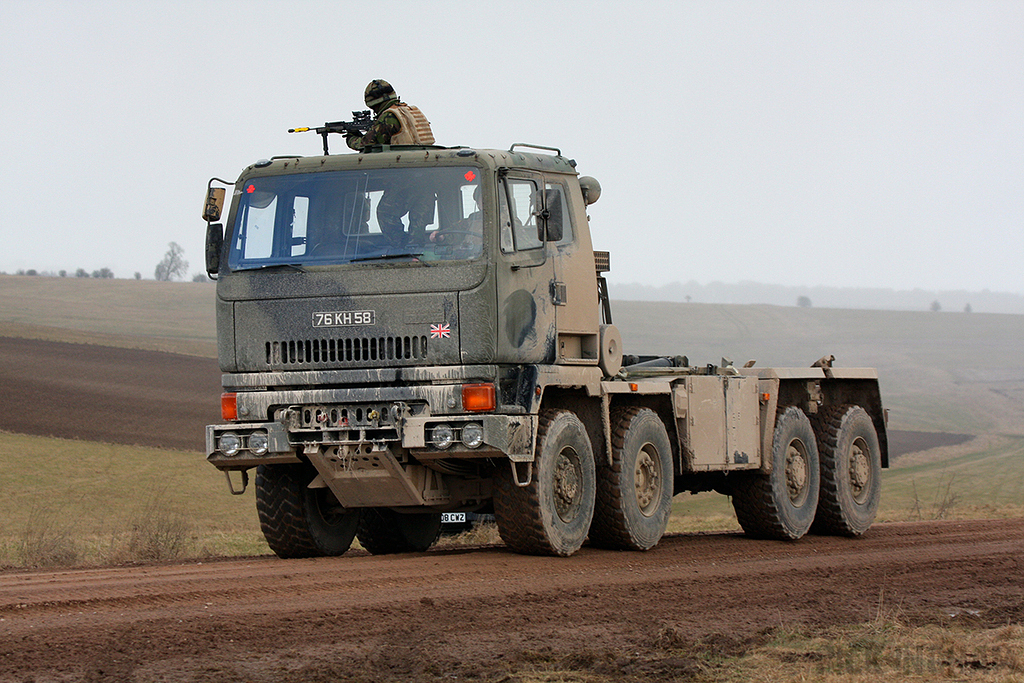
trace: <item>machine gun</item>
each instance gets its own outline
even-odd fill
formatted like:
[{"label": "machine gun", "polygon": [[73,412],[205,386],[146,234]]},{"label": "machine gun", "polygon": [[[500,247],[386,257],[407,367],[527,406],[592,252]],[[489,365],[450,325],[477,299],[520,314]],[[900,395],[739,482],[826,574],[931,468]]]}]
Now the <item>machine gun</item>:
[{"label": "machine gun", "polygon": [[304,127],[289,129],[289,133],[307,132],[312,130],[323,138],[323,148],[325,156],[329,154],[328,147],[328,133],[338,133],[346,135],[355,134],[362,135],[366,133],[373,124],[371,111],[365,110],[363,111],[353,111],[353,121],[326,122],[323,127],[312,128]]}]

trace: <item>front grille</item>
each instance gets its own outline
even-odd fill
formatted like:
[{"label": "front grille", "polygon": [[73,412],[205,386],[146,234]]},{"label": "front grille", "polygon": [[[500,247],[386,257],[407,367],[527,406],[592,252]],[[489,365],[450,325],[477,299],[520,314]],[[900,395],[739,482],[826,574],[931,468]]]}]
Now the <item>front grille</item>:
[{"label": "front grille", "polygon": [[266,341],[266,364],[273,366],[343,363],[356,363],[380,361],[426,360],[428,351],[427,336],[390,337],[364,337],[337,339],[294,340],[280,341]]}]

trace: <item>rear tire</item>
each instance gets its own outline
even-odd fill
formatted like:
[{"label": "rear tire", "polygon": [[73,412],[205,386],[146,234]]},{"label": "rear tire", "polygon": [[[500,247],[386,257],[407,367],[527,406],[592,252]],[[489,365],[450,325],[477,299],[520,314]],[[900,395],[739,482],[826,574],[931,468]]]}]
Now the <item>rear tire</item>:
[{"label": "rear tire", "polygon": [[438,538],[441,530],[441,513],[418,513],[402,514],[388,508],[370,508],[364,510],[357,534],[360,543],[366,550],[375,555],[417,552],[426,552]]},{"label": "rear tire", "polygon": [[812,529],[816,533],[849,536],[860,536],[871,526],[876,515],[880,496],[881,460],[879,443],[874,423],[863,408],[851,404],[832,408],[816,417],[814,426],[818,441],[821,464],[821,487],[816,519]]},{"label": "rear tire", "polygon": [[603,462],[597,469],[597,495],[594,520],[590,530],[590,540],[595,546],[623,550],[648,550],[658,543],[665,532],[671,510],[673,479],[672,450],[668,434],[662,420],[651,409],[628,407],[612,413],[612,461],[610,466]]},{"label": "rear tire", "polygon": [[573,412],[548,409],[540,412],[537,440],[532,479],[526,487],[520,487],[515,482],[508,462],[500,462],[495,472],[493,497],[495,517],[502,540],[514,551],[527,554],[569,556],[578,550],[586,538],[593,518],[596,493],[596,476],[592,446],[584,425]]},{"label": "rear tire", "polygon": [[317,477],[316,471],[309,463],[286,465],[262,465],[256,468],[256,505],[262,531],[271,550],[282,559],[341,555],[348,550],[355,537],[361,514],[359,510],[345,510],[328,488],[309,489],[307,485]]},{"label": "rear tire", "polygon": [[772,469],[770,475],[759,472],[740,473],[734,486],[732,498],[738,521],[746,534],[752,537],[785,540],[798,540],[810,529],[818,504],[820,478],[818,454],[815,435],[807,416],[797,407],[791,406],[781,410],[777,416],[771,453]]}]

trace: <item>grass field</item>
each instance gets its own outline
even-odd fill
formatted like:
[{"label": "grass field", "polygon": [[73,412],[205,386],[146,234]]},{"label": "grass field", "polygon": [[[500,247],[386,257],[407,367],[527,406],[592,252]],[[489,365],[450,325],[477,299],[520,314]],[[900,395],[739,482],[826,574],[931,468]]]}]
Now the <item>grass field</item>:
[{"label": "grass field", "polygon": [[[257,522],[252,489],[244,496],[230,496],[223,475],[205,463],[201,454],[195,453],[0,433],[0,538],[0,565],[93,564],[126,559],[127,544],[140,542],[139,534],[165,534],[168,555],[178,556],[251,554],[268,552]],[[159,548],[151,548],[148,559],[164,559]]]},{"label": "grass field", "polygon": [[210,283],[189,283],[81,278],[60,278],[0,275],[0,335],[156,350],[211,357],[216,357],[216,330],[214,310],[215,287]]}]

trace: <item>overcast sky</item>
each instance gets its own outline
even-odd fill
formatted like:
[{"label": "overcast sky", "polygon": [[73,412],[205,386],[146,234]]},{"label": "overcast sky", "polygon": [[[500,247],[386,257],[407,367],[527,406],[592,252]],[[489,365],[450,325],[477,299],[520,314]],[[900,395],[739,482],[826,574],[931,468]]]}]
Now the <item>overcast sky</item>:
[{"label": "overcast sky", "polygon": [[757,281],[782,285],[1024,291],[1024,2],[528,2],[389,2],[384,13],[363,2],[61,2],[1,0],[0,20],[1,271],[111,268],[117,277],[151,276],[171,241],[181,244],[194,274],[203,270],[202,200],[211,175],[233,180],[249,162],[279,154],[321,154],[318,135],[287,135],[287,128],[349,118],[370,79],[384,78],[428,116],[439,144],[507,149],[515,141],[555,146],[603,184],[602,199],[590,209],[595,248],[612,251],[611,282]]}]

